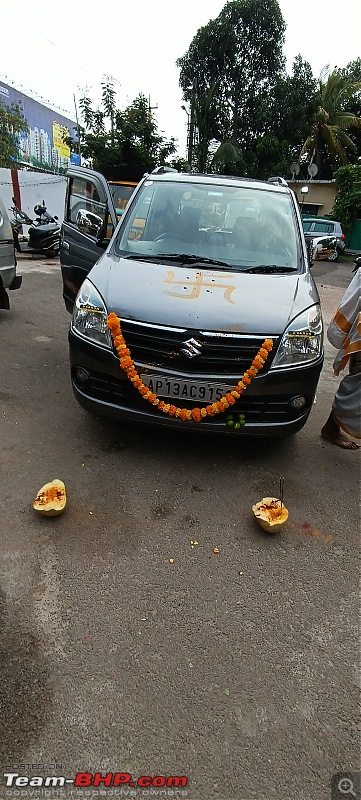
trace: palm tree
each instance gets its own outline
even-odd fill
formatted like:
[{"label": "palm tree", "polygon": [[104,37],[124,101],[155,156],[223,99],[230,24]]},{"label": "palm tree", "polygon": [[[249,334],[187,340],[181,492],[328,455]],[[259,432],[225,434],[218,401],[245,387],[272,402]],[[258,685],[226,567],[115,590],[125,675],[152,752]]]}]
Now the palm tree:
[{"label": "palm tree", "polygon": [[318,169],[318,175],[324,177],[327,172],[331,172],[339,166],[346,164],[350,161],[350,155],[357,152],[357,147],[346,131],[353,128],[361,128],[361,118],[347,110],[347,102],[361,90],[361,81],[353,81],[338,70],[329,73],[329,66],[325,66],[321,73],[319,80],[319,106],[313,119],[310,133],[303,146],[299,158],[308,153],[310,164],[315,163]]},{"label": "palm tree", "polygon": [[224,140],[219,145],[214,154],[210,163],[210,170],[213,172],[222,172],[225,174],[231,173],[238,174],[238,169],[241,153],[237,144],[232,140]]}]

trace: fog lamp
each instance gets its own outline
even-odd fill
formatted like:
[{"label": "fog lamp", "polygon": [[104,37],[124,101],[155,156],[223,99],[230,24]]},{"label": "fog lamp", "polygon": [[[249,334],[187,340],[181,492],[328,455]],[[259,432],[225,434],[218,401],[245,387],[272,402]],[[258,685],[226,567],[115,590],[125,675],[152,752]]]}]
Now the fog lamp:
[{"label": "fog lamp", "polygon": [[306,398],[303,396],[295,396],[290,402],[291,407],[294,409],[299,409],[303,408],[306,404]]},{"label": "fog lamp", "polygon": [[75,371],[76,378],[77,378],[79,382],[84,383],[85,383],[89,380],[89,376],[90,377],[88,372],[82,368],[78,367]]}]

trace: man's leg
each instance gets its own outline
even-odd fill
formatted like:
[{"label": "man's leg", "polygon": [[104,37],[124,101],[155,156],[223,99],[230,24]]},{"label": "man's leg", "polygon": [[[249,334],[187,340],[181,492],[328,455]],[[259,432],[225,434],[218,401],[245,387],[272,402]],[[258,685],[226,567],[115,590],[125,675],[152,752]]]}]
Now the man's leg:
[{"label": "man's leg", "polygon": [[321,435],[334,444],[344,449],[355,450],[359,449],[359,445],[347,437],[361,438],[361,422],[360,418],[361,402],[361,353],[359,352],[351,356],[349,367],[349,375],[345,376],[341,382],[335,396],[332,406],[332,411],[327,421],[321,431]]},{"label": "man's leg", "polygon": [[344,434],[342,432],[339,426],[333,416],[332,411],[327,421],[321,430],[321,435],[326,439],[332,443],[344,449],[355,450],[359,449],[359,445],[358,445]]}]

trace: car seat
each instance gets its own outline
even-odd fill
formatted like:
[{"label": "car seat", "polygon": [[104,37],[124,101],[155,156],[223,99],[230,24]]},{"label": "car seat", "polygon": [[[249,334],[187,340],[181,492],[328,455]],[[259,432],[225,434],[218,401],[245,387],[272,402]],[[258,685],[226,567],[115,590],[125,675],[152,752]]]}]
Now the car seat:
[{"label": "car seat", "polygon": [[232,240],[236,247],[245,250],[259,250],[260,244],[260,225],[256,220],[250,217],[237,217],[234,224],[232,232]]},{"label": "car seat", "polygon": [[200,236],[199,226],[200,214],[200,209],[191,207],[184,207],[181,214],[177,215],[174,219],[174,224],[172,227],[172,234],[182,239],[186,242],[193,243],[199,242]]}]

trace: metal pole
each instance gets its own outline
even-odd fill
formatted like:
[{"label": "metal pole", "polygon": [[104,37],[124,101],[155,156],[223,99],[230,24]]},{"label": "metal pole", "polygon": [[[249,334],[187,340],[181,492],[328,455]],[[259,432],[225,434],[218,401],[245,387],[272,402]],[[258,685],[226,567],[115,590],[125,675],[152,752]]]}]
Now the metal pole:
[{"label": "metal pole", "polygon": [[75,93],[73,93],[74,102],[76,119],[77,128],[78,138],[78,153],[80,158],[81,158],[81,154],[80,137],[80,130],[78,118],[77,104],[76,103]]}]

